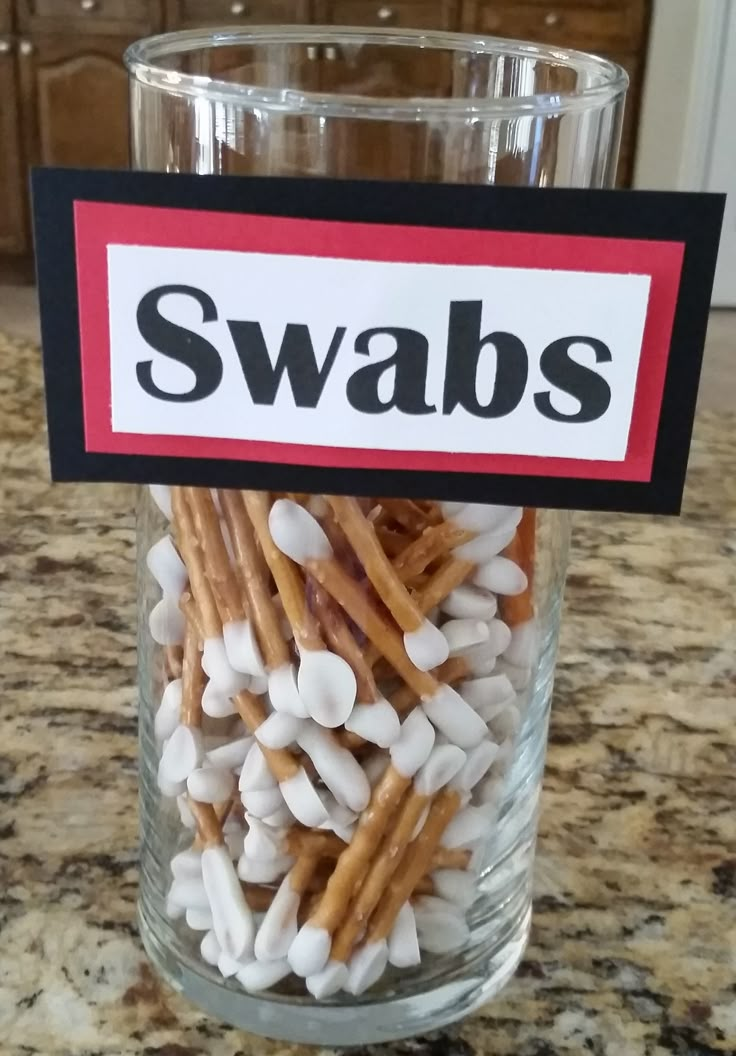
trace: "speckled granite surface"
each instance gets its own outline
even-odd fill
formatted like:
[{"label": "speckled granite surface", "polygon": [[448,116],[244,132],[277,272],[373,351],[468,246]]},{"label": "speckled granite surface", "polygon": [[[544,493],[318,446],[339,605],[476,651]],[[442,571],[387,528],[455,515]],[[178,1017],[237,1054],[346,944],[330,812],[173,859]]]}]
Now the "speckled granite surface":
[{"label": "speckled granite surface", "polygon": [[[683,520],[578,515],[543,803],[532,944],[516,979],[500,998],[452,1032],[380,1049],[385,1056],[554,1056],[571,1053],[617,1056],[697,1056],[736,1052],[736,417],[704,417],[699,421]],[[3,1056],[121,1056],[274,1056],[308,1051],[258,1039],[210,1020],[152,976],[136,935],[136,794],[132,489],[48,485],[37,350],[20,343],[0,340],[0,635],[2,682],[0,764],[0,1051]]]}]

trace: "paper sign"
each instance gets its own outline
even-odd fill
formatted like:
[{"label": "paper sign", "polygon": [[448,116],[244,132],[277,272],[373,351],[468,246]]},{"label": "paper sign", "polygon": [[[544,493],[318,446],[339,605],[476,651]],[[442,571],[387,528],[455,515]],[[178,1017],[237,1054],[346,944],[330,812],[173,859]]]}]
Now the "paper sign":
[{"label": "paper sign", "polygon": [[494,188],[39,170],[34,175],[39,275],[54,479],[132,480],[358,494],[378,494],[576,507],[675,512],[681,499],[723,202],[719,196]]}]

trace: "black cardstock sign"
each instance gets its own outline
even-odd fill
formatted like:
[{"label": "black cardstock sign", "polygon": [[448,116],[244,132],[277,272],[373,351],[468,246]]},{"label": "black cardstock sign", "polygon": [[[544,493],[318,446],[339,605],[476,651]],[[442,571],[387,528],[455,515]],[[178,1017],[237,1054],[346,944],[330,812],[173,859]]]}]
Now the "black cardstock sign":
[{"label": "black cardstock sign", "polygon": [[307,179],[36,169],[32,181],[52,476],[56,481],[118,481],[423,498],[630,512],[678,513],[682,497],[725,197],[707,194],[519,188]]}]

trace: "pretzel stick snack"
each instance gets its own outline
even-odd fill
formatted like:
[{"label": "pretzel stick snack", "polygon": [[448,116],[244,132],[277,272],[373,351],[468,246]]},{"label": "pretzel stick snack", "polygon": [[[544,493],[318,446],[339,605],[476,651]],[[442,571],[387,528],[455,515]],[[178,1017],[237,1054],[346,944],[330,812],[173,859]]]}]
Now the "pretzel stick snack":
[{"label": "pretzel stick snack", "polygon": [[424,618],[394,570],[380,544],[373,526],[363,513],[356,499],[332,496],[328,499],[335,518],[361,563],[369,580],[403,632],[403,642],[406,653],[413,664],[421,670],[427,671],[441,663],[447,658],[446,643],[440,631],[429,621]]},{"label": "pretzel stick snack", "polygon": [[532,601],[536,513],[516,507],[182,487],[166,489],[172,532],[150,550],[149,569],[180,619],[179,638],[161,642],[161,658],[181,652],[181,677],[170,682],[156,716],[160,790],[176,799],[183,826],[197,833],[172,859],[167,912],[201,937],[201,959],[254,994],[289,975],[320,1002],[339,992],[362,995],[391,965],[399,970],[459,947],[470,939],[465,914],[476,896],[486,839],[503,805],[504,774],[514,755],[522,704],[515,688],[528,682],[538,646]]},{"label": "pretzel stick snack", "polygon": [[300,697],[310,716],[321,725],[332,728],[342,725],[350,716],[356,698],[356,678],[352,668],[342,657],[327,650],[323,641],[318,623],[308,610],[303,579],[299,568],[280,551],[273,541],[268,526],[270,503],[268,496],[262,492],[244,491],[243,501],[265,559],[273,577],[287,620],[291,626],[300,657],[297,684]]},{"label": "pretzel stick snack", "polygon": [[269,520],[272,536],[281,549],[304,567],[324,587],[388,660],[404,680],[421,698],[423,707],[432,721],[452,742],[464,747],[479,743],[486,732],[485,724],[454,690],[438,681],[430,674],[416,668],[405,651],[401,636],[364,595],[357,583],[346,573],[335,557],[329,541],[316,520],[303,508],[285,500],[278,500],[272,508]]},{"label": "pretzel stick snack", "polygon": [[232,543],[236,570],[250,607],[267,674],[269,694],[273,707],[295,717],[305,718],[307,713],[298,691],[296,677],[289,647],[284,637],[279,616],[273,601],[269,584],[263,570],[263,563],[257,548],[252,525],[249,519],[240,492],[220,489],[218,495]]}]

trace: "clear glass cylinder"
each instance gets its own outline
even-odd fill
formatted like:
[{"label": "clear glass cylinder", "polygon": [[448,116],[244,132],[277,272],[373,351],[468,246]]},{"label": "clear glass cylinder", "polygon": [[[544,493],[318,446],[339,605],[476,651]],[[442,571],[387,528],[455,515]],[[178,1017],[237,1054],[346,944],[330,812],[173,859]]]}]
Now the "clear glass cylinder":
[{"label": "clear glass cylinder", "polygon": [[[140,603],[141,931],[148,954],[168,981],[218,1017],[272,1038],[330,1045],[366,1044],[419,1033],[456,1020],[500,990],[520,962],[530,927],[533,856],[569,534],[565,512],[502,507],[421,501],[157,487],[141,493],[138,522]],[[271,27],[251,30],[175,34],[144,41],[130,49],[133,163],[137,169],[176,172],[334,177],[541,186],[606,187],[613,183],[627,75],[610,62],[578,53],[458,35],[310,27]]]}]

